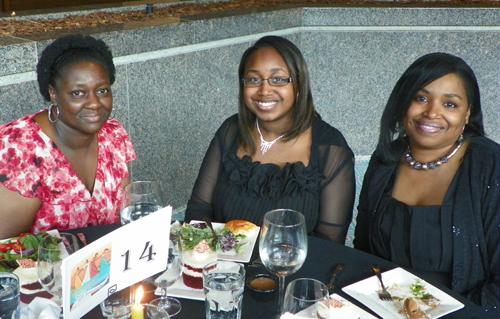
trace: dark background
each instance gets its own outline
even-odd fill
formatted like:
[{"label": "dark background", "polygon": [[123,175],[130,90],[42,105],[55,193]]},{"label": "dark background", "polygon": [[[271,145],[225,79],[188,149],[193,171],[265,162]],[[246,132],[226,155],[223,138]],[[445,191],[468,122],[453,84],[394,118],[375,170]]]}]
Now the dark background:
[{"label": "dark background", "polygon": [[0,7],[2,10],[2,12],[21,11],[32,10],[47,9],[56,8],[71,7],[89,5],[106,4],[115,3],[130,2],[136,0],[0,0]]}]

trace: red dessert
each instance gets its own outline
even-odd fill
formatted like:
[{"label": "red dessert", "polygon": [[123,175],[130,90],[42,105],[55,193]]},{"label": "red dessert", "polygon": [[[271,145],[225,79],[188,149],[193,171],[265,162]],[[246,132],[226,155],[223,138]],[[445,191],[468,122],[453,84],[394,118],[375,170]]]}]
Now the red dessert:
[{"label": "red dessert", "polygon": [[211,250],[206,241],[207,240],[202,240],[199,244],[195,246],[193,250],[184,251],[182,259],[183,259],[184,267],[182,276],[184,284],[188,287],[195,289],[203,289],[203,285],[202,272],[203,268],[208,264],[217,260],[217,254]]}]

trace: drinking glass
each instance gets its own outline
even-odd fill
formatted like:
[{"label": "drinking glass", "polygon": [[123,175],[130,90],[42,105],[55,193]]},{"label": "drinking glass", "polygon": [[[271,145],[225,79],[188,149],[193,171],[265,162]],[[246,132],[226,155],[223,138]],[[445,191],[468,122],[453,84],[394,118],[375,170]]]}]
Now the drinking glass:
[{"label": "drinking glass", "polygon": [[306,258],[308,246],[307,241],[307,233],[305,225],[305,218],[300,212],[289,209],[278,209],[270,211],[265,214],[259,241],[259,255],[265,267],[271,272],[278,276],[279,282],[279,310],[278,319],[283,313],[284,285],[286,276],[294,273],[301,268]]},{"label": "drinking glass", "polygon": [[151,304],[164,309],[169,315],[171,317],[179,313],[182,307],[181,303],[178,299],[171,297],[167,297],[167,288],[172,285],[180,278],[182,271],[183,266],[181,260],[180,253],[177,249],[178,245],[174,245],[174,241],[170,241],[169,247],[169,251],[167,268],[159,277],[155,279],[155,285],[161,289],[161,297],[154,300],[149,303]]},{"label": "drinking glass", "polygon": [[61,240],[59,243],[54,243],[53,236],[46,236],[39,242],[38,252],[37,271],[40,283],[45,290],[57,298],[53,301],[62,305],[62,275],[61,270],[62,260],[79,249],[78,239],[75,235],[68,233],[59,233]]},{"label": "drinking glass", "polygon": [[204,267],[202,272],[203,280],[203,286],[205,297],[206,319],[241,319],[242,306],[244,289],[245,276],[246,272],[243,264],[230,261],[219,260],[208,264]]},{"label": "drinking glass", "polygon": [[0,272],[0,318],[16,319],[20,317],[20,284],[18,276],[15,274],[7,272]]},{"label": "drinking glass", "polygon": [[284,314],[289,313],[302,318],[318,319],[328,319],[330,315],[329,293],[327,287],[321,282],[317,280],[308,278],[300,278],[302,279],[297,279],[289,283],[287,287],[284,299]]},{"label": "drinking glass", "polygon": [[137,220],[150,214],[164,207],[163,201],[161,195],[161,191],[159,186],[156,182],[150,181],[136,181],[125,186],[124,190],[124,194],[121,205],[121,211],[120,216],[122,225],[128,224],[133,221]]}]

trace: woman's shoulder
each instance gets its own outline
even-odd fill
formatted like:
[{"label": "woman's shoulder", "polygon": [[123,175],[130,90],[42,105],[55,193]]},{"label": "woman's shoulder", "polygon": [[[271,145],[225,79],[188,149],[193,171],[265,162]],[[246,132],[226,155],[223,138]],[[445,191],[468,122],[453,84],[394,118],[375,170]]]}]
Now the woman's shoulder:
[{"label": "woman's shoulder", "polygon": [[470,139],[470,143],[466,154],[474,160],[474,161],[478,160],[493,161],[499,164],[500,162],[500,144],[484,136],[474,137],[474,138]]},{"label": "woman's shoulder", "polygon": [[337,129],[322,119],[318,117],[316,117],[313,123],[313,143],[319,145],[348,146],[347,142],[344,137],[342,133]]},{"label": "woman's shoulder", "polygon": [[34,119],[36,113],[10,122],[2,125],[0,125],[0,139],[9,135],[9,139],[3,139],[5,143],[7,141],[11,144],[17,144],[22,143],[28,140],[32,140],[37,132],[41,131],[40,127],[37,124]]}]

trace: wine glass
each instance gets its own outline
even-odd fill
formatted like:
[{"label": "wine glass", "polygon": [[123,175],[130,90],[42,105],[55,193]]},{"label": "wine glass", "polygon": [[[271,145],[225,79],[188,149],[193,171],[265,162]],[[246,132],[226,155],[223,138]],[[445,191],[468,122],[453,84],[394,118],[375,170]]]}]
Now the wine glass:
[{"label": "wine glass", "polygon": [[278,276],[279,280],[279,313],[278,318],[283,314],[284,286],[285,276],[293,274],[301,268],[307,256],[307,234],[304,217],[300,212],[289,209],[279,209],[270,211],[265,214],[259,241],[259,255],[265,267],[271,272]]},{"label": "wine glass", "polygon": [[323,319],[328,319],[330,315],[329,291],[327,287],[321,282],[317,280],[309,278],[300,278],[289,283],[287,287],[284,299],[284,314],[288,313],[302,317],[314,319],[318,318]]},{"label": "wine glass", "polygon": [[62,274],[61,272],[62,260],[79,249],[78,239],[75,235],[68,233],[59,233],[60,240],[58,241],[57,237],[48,235],[48,236],[43,237],[39,244],[38,251],[37,271],[39,280],[39,282],[46,291],[56,297],[55,302],[62,306]]},{"label": "wine glass", "polygon": [[160,276],[155,279],[155,285],[161,289],[161,297],[154,300],[149,303],[164,309],[169,315],[171,317],[179,313],[182,307],[181,303],[178,299],[171,297],[167,297],[167,287],[172,285],[180,278],[182,271],[182,263],[179,248],[181,246],[173,244],[175,243],[171,239],[169,246],[169,251],[167,268]]},{"label": "wine glass", "polygon": [[121,204],[121,211],[120,216],[122,225],[128,224],[133,221],[137,220],[150,214],[160,209],[164,206],[159,185],[155,182],[151,181],[136,181],[125,186],[124,191],[124,195]]}]

